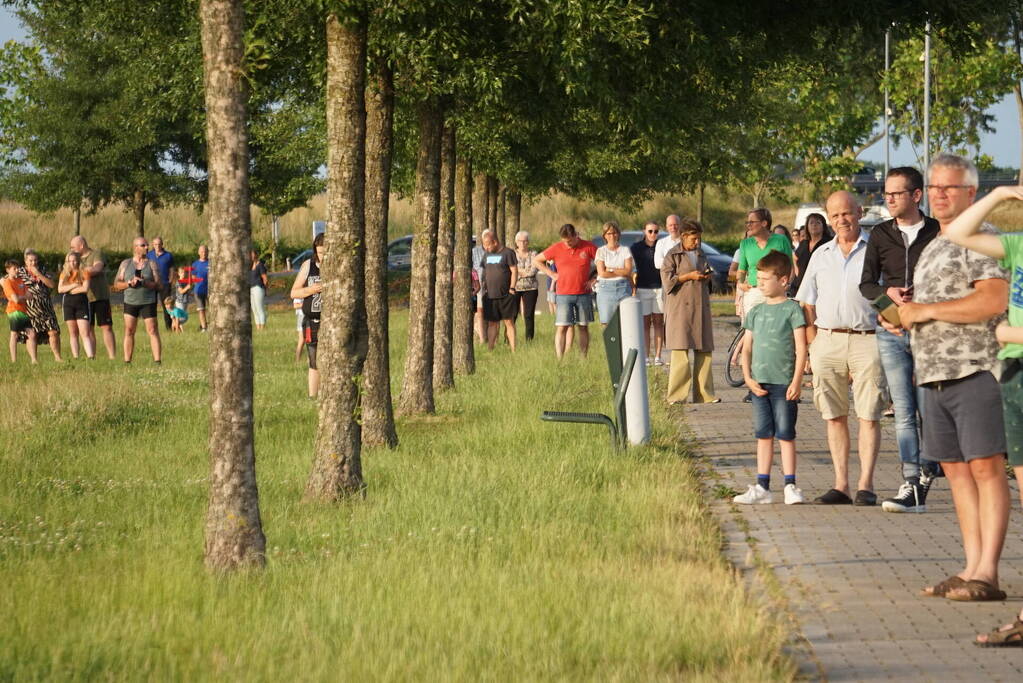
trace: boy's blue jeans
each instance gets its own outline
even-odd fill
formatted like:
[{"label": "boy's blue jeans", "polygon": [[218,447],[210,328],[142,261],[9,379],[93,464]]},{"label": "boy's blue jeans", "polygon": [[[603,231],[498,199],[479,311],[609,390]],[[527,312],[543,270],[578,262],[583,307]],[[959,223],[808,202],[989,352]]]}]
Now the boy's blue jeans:
[{"label": "boy's blue jeans", "polygon": [[914,369],[909,332],[897,336],[878,326],[876,336],[883,370],[894,406],[896,438],[904,478],[919,477],[922,469],[931,476],[937,473],[937,463],[921,459],[918,414],[920,403],[919,388],[914,385]]},{"label": "boy's blue jeans", "polygon": [[758,439],[774,438],[784,441],[793,441],[796,435],[795,431],[798,409],[798,402],[785,399],[788,385],[762,383],[761,387],[768,392],[766,396],[759,396],[753,395],[752,400],[754,424],[754,436]]}]

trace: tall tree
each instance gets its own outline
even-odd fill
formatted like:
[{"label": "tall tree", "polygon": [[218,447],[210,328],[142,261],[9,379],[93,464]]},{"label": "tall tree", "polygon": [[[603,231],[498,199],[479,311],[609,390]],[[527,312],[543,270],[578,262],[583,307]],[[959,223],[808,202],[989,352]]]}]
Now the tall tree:
[{"label": "tall tree", "polygon": [[[987,111],[1014,87],[1023,73],[1023,68],[1012,44],[1005,39],[1005,23],[996,26],[973,24],[973,39],[967,47],[954,43],[953,27],[933,28],[931,43],[931,71],[930,141],[933,153],[942,150],[968,153],[972,150],[979,155],[980,134],[993,131],[993,118]],[[923,159],[923,90],[918,59],[924,49],[922,31],[915,31],[906,38],[897,42],[889,80],[893,113],[892,124],[896,139],[908,138],[918,158]]]},{"label": "tall tree", "polygon": [[455,222],[455,240],[453,266],[453,300],[454,304],[452,353],[453,357],[453,369],[458,374],[464,375],[473,374],[475,370],[475,362],[473,342],[473,330],[475,306],[472,288],[471,270],[472,260],[471,255],[473,230],[472,183],[472,172],[470,163],[464,155],[458,155],[456,163],[454,198]]},{"label": "tall tree", "polygon": [[150,3],[143,12],[133,0],[84,0],[80,2],[40,2],[17,2],[19,12],[40,57],[21,62],[31,69],[6,84],[19,90],[18,108],[6,110],[11,118],[2,122],[11,168],[5,180],[6,194],[37,210],[51,210],[54,204],[93,211],[106,204],[118,204],[135,216],[137,234],[143,234],[146,211],[168,203],[201,201],[205,186],[205,153],[202,147],[203,115],[198,17],[193,2]]},{"label": "tall tree", "polygon": [[223,570],[265,565],[265,539],[261,525],[256,477],[253,425],[253,378],[252,335],[247,278],[248,264],[247,253],[251,243],[248,177],[248,143],[246,129],[247,88],[244,76],[243,12],[241,0],[200,0],[210,187],[209,196],[211,268],[217,272],[210,289],[211,306],[209,355],[210,381],[209,449],[211,464],[211,482],[205,529],[205,562],[210,569]]},{"label": "tall tree", "polygon": [[496,222],[499,241],[503,244],[507,244],[506,235],[507,222],[506,217],[507,191],[507,187],[502,183],[500,185],[498,193]]},{"label": "tall tree", "polygon": [[444,128],[441,151],[440,201],[436,258],[433,384],[435,391],[454,386],[452,337],[453,329],[453,284],[452,277],[454,265],[455,231],[455,194],[456,150],[455,130],[450,125]]},{"label": "tall tree", "polygon": [[472,179],[472,199],[471,203],[472,213],[472,226],[473,234],[479,237],[484,230],[488,228],[487,222],[489,213],[488,190],[487,178],[486,173],[480,171],[476,171]]},{"label": "tall tree", "polygon": [[497,219],[499,208],[499,181],[495,176],[487,175],[487,227],[497,235],[499,228]]},{"label": "tall tree", "polygon": [[325,182],[318,172],[326,160],[324,110],[322,101],[307,102],[296,92],[288,93],[287,99],[266,105],[252,115],[250,152],[252,156],[251,189],[253,203],[271,215],[275,240],[279,232],[279,219],[293,209],[306,206],[310,198],[324,190]]},{"label": "tall tree", "polygon": [[367,352],[368,337],[365,302],[365,186],[367,17],[358,9],[352,8],[348,14],[329,13],[326,20],[327,68],[326,88],[328,164],[327,207],[328,219],[321,273],[323,286],[321,324],[319,333],[320,381],[318,420],[313,467],[306,485],[306,498],[330,501],[364,491],[361,461],[361,427],[359,421],[359,382]]},{"label": "tall tree", "polygon": [[508,234],[514,242],[515,235],[521,230],[521,193],[515,190],[508,192],[507,211]]},{"label": "tall tree", "polygon": [[441,143],[444,113],[437,97],[431,97],[417,105],[419,140],[416,179],[414,229],[409,311],[409,331],[402,390],[399,399],[399,411],[405,414],[432,413],[435,407],[432,378],[434,355],[434,319],[437,239],[440,204],[440,185]]},{"label": "tall tree", "polygon": [[393,73],[383,56],[373,59],[374,69],[366,100],[367,118],[366,149],[366,306],[369,341],[363,379],[362,412],[363,443],[367,445],[385,445],[393,449],[399,443],[395,426],[390,379],[388,285],[387,276],[388,215],[390,195],[393,142],[394,98]]}]

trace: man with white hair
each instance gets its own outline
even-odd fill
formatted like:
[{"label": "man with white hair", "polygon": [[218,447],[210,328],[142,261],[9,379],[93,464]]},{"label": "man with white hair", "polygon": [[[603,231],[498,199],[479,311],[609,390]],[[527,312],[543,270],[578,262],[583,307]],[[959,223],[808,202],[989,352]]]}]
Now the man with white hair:
[{"label": "man with white hair", "polygon": [[[924,589],[924,595],[963,601],[1005,600],[1006,593],[999,588],[998,566],[1006,534],[1010,502],[1005,467],[1006,445],[1001,392],[995,372],[1000,374],[999,347],[995,331],[1006,310],[1009,290],[1008,274],[995,259],[952,242],[947,236],[951,224],[973,203],[979,183],[976,167],[968,160],[952,154],[940,154],[931,163],[926,187],[930,209],[940,225],[940,233],[922,251],[914,275],[914,298],[898,307],[901,324],[910,331],[917,383],[921,389],[923,457],[940,463],[951,488],[962,537],[966,564],[961,571]],[[994,227],[984,225],[980,231],[995,234]]]}]

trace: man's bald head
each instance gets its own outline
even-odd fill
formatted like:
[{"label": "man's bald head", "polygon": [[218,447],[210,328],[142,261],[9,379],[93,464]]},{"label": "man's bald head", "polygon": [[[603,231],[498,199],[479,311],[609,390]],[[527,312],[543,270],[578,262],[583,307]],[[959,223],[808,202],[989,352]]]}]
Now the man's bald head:
[{"label": "man's bald head", "polygon": [[859,221],[862,216],[862,208],[854,195],[847,191],[838,191],[833,193],[827,198],[826,209],[830,225],[840,237],[844,232],[847,236],[852,231],[859,231]]},{"label": "man's bald head", "polygon": [[70,241],[70,249],[75,252],[79,254],[88,249],[88,245],[86,239],[81,236],[74,236]]}]

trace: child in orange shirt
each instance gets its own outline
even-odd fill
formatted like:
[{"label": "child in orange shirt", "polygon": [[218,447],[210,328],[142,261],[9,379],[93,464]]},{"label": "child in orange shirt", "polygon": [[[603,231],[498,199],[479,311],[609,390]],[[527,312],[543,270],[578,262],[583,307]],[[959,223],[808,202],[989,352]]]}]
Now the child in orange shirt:
[{"label": "child in orange shirt", "polygon": [[37,364],[36,347],[36,335],[27,312],[26,302],[29,296],[26,284],[17,275],[20,263],[12,259],[5,262],[6,277],[0,280],[4,296],[8,300],[6,311],[10,327],[10,337],[9,348],[12,363],[16,361],[18,339],[19,333],[25,333],[27,340],[27,348],[32,364]]}]

